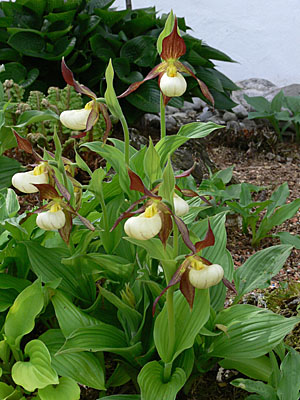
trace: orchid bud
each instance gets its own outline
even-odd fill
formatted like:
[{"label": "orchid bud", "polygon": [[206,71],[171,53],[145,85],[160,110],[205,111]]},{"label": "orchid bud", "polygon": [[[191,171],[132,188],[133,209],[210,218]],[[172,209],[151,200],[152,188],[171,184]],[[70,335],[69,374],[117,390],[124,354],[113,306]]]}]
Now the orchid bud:
[{"label": "orchid bud", "polygon": [[35,193],[40,190],[32,184],[47,184],[49,180],[47,171],[46,171],[44,162],[36,167],[31,171],[20,173],[15,174],[12,178],[12,185],[17,189],[22,192],[27,193]]},{"label": "orchid bud", "polygon": [[191,264],[191,268],[189,272],[189,280],[192,285],[196,288],[201,289],[205,289],[215,285],[219,283],[222,279],[224,275],[224,271],[222,267],[218,264],[206,265],[199,261],[194,259]]},{"label": "orchid bud", "polygon": [[157,235],[160,231],[162,227],[162,221],[159,212],[158,212],[156,204],[152,204],[152,205],[146,208],[145,212],[138,216],[129,218],[124,225],[124,229],[127,235],[130,237],[141,240],[146,240],[151,238]]},{"label": "orchid bud", "polygon": [[176,216],[180,217],[186,215],[189,211],[189,206],[187,202],[176,194],[174,194],[174,200],[173,198],[174,204],[174,211]]},{"label": "orchid bud", "polygon": [[66,218],[64,213],[62,210],[61,206],[57,204],[53,204],[49,211],[38,214],[36,221],[36,223],[41,229],[49,231],[61,229],[65,224],[66,222]]},{"label": "orchid bud", "polygon": [[85,108],[77,110],[69,110],[63,111],[60,115],[60,120],[63,125],[70,129],[75,130],[85,130],[87,125],[87,121],[90,114],[92,108],[93,102],[90,102],[86,104]]},{"label": "orchid bud", "polygon": [[168,97],[177,97],[182,95],[186,92],[187,84],[185,78],[178,72],[176,72],[173,76],[168,74],[168,72],[167,72],[162,75],[162,76],[159,83],[160,87],[161,90],[164,95]]}]

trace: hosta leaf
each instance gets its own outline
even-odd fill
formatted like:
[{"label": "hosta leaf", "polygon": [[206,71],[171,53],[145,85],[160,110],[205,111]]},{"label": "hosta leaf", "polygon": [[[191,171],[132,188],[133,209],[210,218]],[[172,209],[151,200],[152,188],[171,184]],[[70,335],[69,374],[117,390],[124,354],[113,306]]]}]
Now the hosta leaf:
[{"label": "hosta leaf", "polygon": [[289,333],[300,320],[300,317],[295,317],[287,318],[264,309],[260,309],[254,306],[248,305],[239,305],[230,306],[231,307],[219,313],[215,321],[216,325],[225,326],[223,334],[213,338],[210,350],[210,355],[223,358],[238,359],[257,358],[267,353],[280,343],[284,336]]},{"label": "hosta leaf", "polygon": [[65,341],[65,338],[61,331],[57,329],[50,329],[38,338],[45,343],[50,352],[52,361],[51,364],[60,376],[66,376],[71,378],[83,385],[100,390],[105,390],[105,379],[103,366],[97,357],[97,356],[89,352],[81,352],[66,354],[56,354],[63,345]]},{"label": "hosta leaf", "polygon": [[58,384],[58,376],[55,370],[51,366],[51,358],[48,349],[42,341],[38,340],[31,340],[25,347],[25,354],[31,359],[25,362],[19,361],[14,364],[12,370],[12,377],[15,383],[23,387],[27,390],[31,392],[38,388],[38,389],[43,388],[51,384]]},{"label": "hosta leaf", "polygon": [[42,389],[38,389],[38,394],[41,400],[80,400],[80,389],[76,382],[72,379],[68,377],[61,377],[59,380],[59,384],[54,386],[50,385]]},{"label": "hosta leaf", "polygon": [[272,277],[277,274],[284,264],[292,249],[292,246],[288,245],[277,245],[261,250],[249,257],[245,263],[234,272],[234,279],[238,293],[238,299],[244,294],[249,292],[255,288],[265,288],[269,283]]},{"label": "hosta leaf", "polygon": [[34,328],[36,316],[40,313],[44,305],[44,297],[40,280],[36,280],[33,284],[24,289],[16,298],[7,315],[4,326],[4,330],[7,340],[10,345],[18,347],[23,336],[28,333]]},{"label": "hosta leaf", "polygon": [[168,327],[167,307],[165,306],[156,319],[154,327],[154,340],[159,354],[162,360],[167,363],[172,361],[184,350],[193,346],[195,338],[204,324],[205,324],[209,317],[209,294],[208,290],[196,290],[194,303],[191,311],[185,298],[180,291],[175,292],[174,297],[175,329],[175,343],[173,351],[170,352],[169,346]]},{"label": "hosta leaf", "polygon": [[299,373],[300,367],[300,355],[297,351],[292,348],[290,348],[282,363],[280,368],[281,370],[281,378],[278,385],[277,393],[279,400],[286,400],[288,395],[289,400],[299,400],[300,381],[300,377]]},{"label": "hosta leaf", "polygon": [[184,371],[180,368],[176,368],[168,381],[164,383],[163,377],[164,367],[156,361],[152,361],[145,365],[138,376],[138,382],[141,389],[141,396],[143,400],[164,399],[175,400],[177,394],[186,381],[186,375]]},{"label": "hosta leaf", "polygon": [[60,291],[56,291],[55,295],[51,297],[57,319],[60,327],[65,337],[69,336],[73,331],[80,327],[96,325],[101,322],[100,321],[90,316],[82,311],[77,307],[65,296]]}]

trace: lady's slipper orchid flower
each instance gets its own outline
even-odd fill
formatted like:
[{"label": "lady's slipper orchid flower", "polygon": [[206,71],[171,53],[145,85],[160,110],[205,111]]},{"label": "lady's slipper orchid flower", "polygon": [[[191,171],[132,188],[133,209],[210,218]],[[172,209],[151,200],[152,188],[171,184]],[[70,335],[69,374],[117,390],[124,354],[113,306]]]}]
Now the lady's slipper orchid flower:
[{"label": "lady's slipper orchid flower", "polygon": [[66,219],[65,214],[59,204],[53,204],[50,209],[51,210],[38,214],[36,221],[36,223],[41,229],[49,231],[56,230],[63,228],[66,222]]},{"label": "lady's slipper orchid flower", "polygon": [[153,205],[147,207],[143,213],[138,216],[133,216],[127,220],[124,226],[125,233],[130,237],[141,240],[147,240],[157,235],[160,231],[162,227],[162,220],[159,212],[155,203],[151,204]]},{"label": "lady's slipper orchid flower", "polygon": [[[217,284],[222,280],[224,273],[223,269],[219,264],[214,264],[202,257],[197,255],[198,252],[207,247],[214,245],[215,241],[214,235],[209,223],[207,234],[203,240],[189,246],[192,251],[192,253],[186,256],[184,261],[177,270],[166,287],[155,300],[153,306],[153,314],[154,314],[156,305],[163,294],[171,287],[180,282],[180,289],[192,309],[195,293],[195,288],[202,289],[208,288]],[[223,283],[227,283],[227,281]]]},{"label": "lady's slipper orchid flower", "polygon": [[63,77],[67,84],[73,86],[78,93],[85,94],[93,100],[87,104],[84,109],[76,110],[68,110],[61,113],[60,118],[61,123],[67,127],[71,129],[78,130],[85,130],[86,132],[92,129],[92,128],[97,122],[99,118],[101,112],[103,116],[106,124],[106,130],[104,136],[104,143],[111,129],[111,122],[108,113],[107,108],[104,104],[96,102],[97,98],[95,93],[85,86],[75,81],[72,71],[68,68],[63,58],[62,60],[61,67]]},{"label": "lady's slipper orchid flower", "polygon": [[175,193],[174,196],[173,200],[174,204],[174,211],[176,216],[180,217],[186,215],[189,211],[189,206],[187,202]]},{"label": "lady's slipper orchid flower", "polygon": [[158,81],[160,89],[164,96],[164,104],[166,105],[171,97],[181,96],[186,91],[186,83],[184,77],[179,73],[184,73],[188,74],[196,79],[204,96],[214,105],[214,100],[206,85],[199,79],[195,75],[192,70],[179,61],[179,58],[185,54],[186,50],[186,46],[182,37],[178,34],[177,21],[176,16],[175,18],[174,26],[170,35],[165,37],[162,42],[162,51],[160,56],[163,61],[158,65],[154,67],[144,79],[144,80],[131,84],[125,92],[118,96],[120,98],[124,97],[130,94],[138,88],[143,83],[158,76],[160,81]]},{"label": "lady's slipper orchid flower", "polygon": [[47,184],[49,180],[46,163],[42,163],[36,167],[31,171],[20,173],[13,175],[12,180],[12,185],[17,189],[22,192],[27,193],[36,193],[40,190],[33,184]]}]

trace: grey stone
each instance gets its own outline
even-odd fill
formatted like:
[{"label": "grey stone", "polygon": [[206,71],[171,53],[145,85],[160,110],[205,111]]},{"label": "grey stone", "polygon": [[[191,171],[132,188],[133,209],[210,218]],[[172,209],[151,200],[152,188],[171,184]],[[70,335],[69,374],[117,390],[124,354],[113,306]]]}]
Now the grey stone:
[{"label": "grey stone", "polygon": [[190,102],[184,101],[184,103],[183,107],[180,108],[181,111],[186,111],[194,109],[194,104]]},{"label": "grey stone", "polygon": [[205,122],[210,119],[213,115],[212,111],[210,111],[208,107],[205,107],[201,113],[199,114],[197,118],[202,122]]},{"label": "grey stone", "polygon": [[193,108],[198,111],[199,110],[203,108],[208,105],[203,101],[203,100],[198,97],[194,97],[192,98],[194,106]]},{"label": "grey stone", "polygon": [[167,115],[166,118],[166,128],[168,131],[172,131],[176,130],[177,126],[177,122],[175,118],[171,115]]},{"label": "grey stone", "polygon": [[228,129],[232,129],[236,133],[241,130],[240,125],[238,121],[231,120],[233,121],[228,121],[226,124],[226,128]]},{"label": "grey stone", "polygon": [[270,152],[269,151],[266,155],[266,158],[270,160],[273,160],[275,158],[275,154],[274,154]]},{"label": "grey stone", "polygon": [[179,109],[175,107],[167,105],[166,108],[166,113],[168,114],[172,114],[176,112],[178,112]]},{"label": "grey stone", "polygon": [[272,101],[273,98],[282,90],[285,96],[299,96],[300,94],[300,84],[292,84],[279,88],[277,87],[273,88],[268,92],[267,92],[265,96],[268,101]]},{"label": "grey stone", "polygon": [[248,131],[254,130],[258,127],[257,126],[254,120],[250,120],[246,118],[241,122],[240,121],[240,125],[241,129],[245,129],[250,130]]},{"label": "grey stone", "polygon": [[227,111],[223,114],[223,119],[225,122],[232,121],[236,121],[237,119],[237,115],[236,117],[235,113]]},{"label": "grey stone", "polygon": [[145,126],[150,126],[154,128],[159,128],[160,126],[160,119],[158,115],[154,114],[146,113],[145,115],[144,113],[144,118]]},{"label": "grey stone", "polygon": [[225,125],[225,121],[219,117],[217,116],[212,116],[209,120],[209,122],[214,122],[216,124],[221,125]]},{"label": "grey stone", "polygon": [[232,112],[234,112],[237,117],[241,119],[246,117],[248,116],[248,112],[244,106],[240,104],[238,105],[233,108],[232,107]]}]

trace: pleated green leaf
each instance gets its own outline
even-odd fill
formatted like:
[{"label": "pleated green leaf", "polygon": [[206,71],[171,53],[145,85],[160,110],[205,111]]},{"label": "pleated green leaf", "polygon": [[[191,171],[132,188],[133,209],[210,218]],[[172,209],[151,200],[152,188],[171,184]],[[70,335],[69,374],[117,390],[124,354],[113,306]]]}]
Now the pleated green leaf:
[{"label": "pleated green leaf", "polygon": [[30,360],[25,362],[19,361],[14,364],[12,370],[12,378],[16,384],[31,392],[37,389],[44,388],[49,385],[59,383],[58,376],[55,370],[51,366],[51,357],[45,344],[39,340],[31,340],[25,347],[25,355],[29,356]]},{"label": "pleated green leaf", "polygon": [[210,313],[209,294],[208,289],[204,290],[196,290],[193,309],[191,310],[184,296],[178,291],[174,293],[175,330],[175,345],[173,351],[169,351],[168,320],[166,304],[156,319],[154,327],[154,340],[159,354],[162,360],[166,363],[173,361],[182,351],[193,346],[195,338],[204,324],[207,322]]},{"label": "pleated green leaf", "polygon": [[105,390],[105,379],[103,367],[97,357],[90,352],[81,352],[66,354],[56,354],[58,350],[62,347],[66,339],[60,329],[50,329],[38,338],[46,344],[46,345],[50,352],[52,361],[51,364],[60,376],[66,376],[73,379],[83,385],[100,390]]},{"label": "pleated green leaf", "polygon": [[276,392],[274,388],[271,386],[262,382],[258,382],[247,379],[239,378],[231,382],[232,385],[236,387],[241,388],[251,393],[256,393],[260,395],[262,400],[277,400]]},{"label": "pleated green leaf", "polygon": [[55,386],[50,385],[43,389],[38,389],[38,394],[41,400],[80,400],[80,389],[76,382],[72,379],[68,377],[61,377],[59,380],[59,384]]},{"label": "pleated green leaf", "polygon": [[241,359],[256,358],[261,356],[271,351],[294,327],[300,320],[299,316],[296,317],[286,318],[273,312],[250,305],[238,304],[226,309],[219,313],[215,321],[216,326],[222,328],[223,332],[221,336],[213,337],[209,355],[224,358],[228,358],[237,360]]},{"label": "pleated green leaf", "polygon": [[261,250],[249,257],[243,265],[234,272],[234,279],[238,294],[238,298],[256,288],[260,288],[261,289],[267,287],[272,277],[278,273],[283,266],[293,247],[289,245],[277,245]]},{"label": "pleated green leaf", "polygon": [[15,347],[18,347],[23,336],[31,332],[35,324],[35,318],[41,311],[44,305],[44,297],[40,280],[36,280],[34,283],[26,288],[19,294],[10,308],[5,320],[4,329],[8,344]]},{"label": "pleated green leaf", "polygon": [[279,400],[286,400],[287,398],[290,400],[299,400],[300,382],[300,373],[299,375],[300,367],[300,355],[297,351],[292,348],[290,348],[282,363],[280,368],[281,370],[281,378],[278,385],[277,393]]},{"label": "pleated green leaf", "polygon": [[141,397],[143,400],[166,399],[171,400],[175,400],[177,394],[186,381],[186,376],[184,371],[180,368],[176,368],[170,378],[168,382],[163,382],[163,366],[156,361],[152,361],[145,365],[138,376],[138,382],[141,389]]}]

